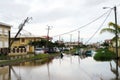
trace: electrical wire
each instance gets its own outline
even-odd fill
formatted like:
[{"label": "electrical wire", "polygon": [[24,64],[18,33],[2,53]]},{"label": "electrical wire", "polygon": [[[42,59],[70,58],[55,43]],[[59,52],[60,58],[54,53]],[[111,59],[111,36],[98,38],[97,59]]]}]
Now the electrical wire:
[{"label": "electrical wire", "polygon": [[86,44],[93,38],[102,27],[110,15],[112,10],[111,8],[110,11],[106,17],[105,19],[100,26],[95,32],[85,43]]},{"label": "electrical wire", "polygon": [[109,9],[108,11],[104,13],[97,18],[86,24],[82,26],[77,28],[77,29],[72,30],[65,33],[53,36],[54,37],[56,37],[67,34],[77,31],[80,29],[85,27],[93,23],[101,18],[109,12],[111,11]]}]

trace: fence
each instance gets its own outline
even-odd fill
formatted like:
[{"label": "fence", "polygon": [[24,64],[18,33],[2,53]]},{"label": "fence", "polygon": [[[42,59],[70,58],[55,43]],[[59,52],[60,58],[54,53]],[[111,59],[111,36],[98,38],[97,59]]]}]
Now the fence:
[{"label": "fence", "polygon": [[26,48],[14,48],[10,50],[10,53],[26,53],[26,51],[27,53]]},{"label": "fence", "polygon": [[6,55],[9,53],[9,49],[7,48],[0,48],[0,55],[3,55],[1,54]]},{"label": "fence", "polygon": [[3,55],[1,54],[6,55],[9,53],[26,53],[27,52],[26,48],[11,48],[13,49],[5,48],[0,48],[0,55]]}]

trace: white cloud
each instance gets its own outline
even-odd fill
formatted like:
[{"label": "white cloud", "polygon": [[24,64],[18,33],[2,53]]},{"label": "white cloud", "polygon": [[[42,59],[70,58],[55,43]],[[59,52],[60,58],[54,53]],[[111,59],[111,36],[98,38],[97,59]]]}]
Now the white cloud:
[{"label": "white cloud", "polygon": [[[46,35],[47,33],[47,29],[46,31],[47,25],[53,26],[53,27],[50,31],[50,35],[52,36],[64,33],[78,28],[79,27],[84,25],[98,17],[106,11],[101,8],[105,6],[112,7],[115,5],[118,5],[119,0],[11,0],[1,0],[0,5],[1,10],[0,11],[0,17],[1,22],[9,23],[15,27],[16,27],[27,17],[33,17],[33,19],[29,24],[25,24],[27,25],[23,28],[34,34],[39,35]],[[84,28],[80,29],[81,33],[81,38],[85,38],[83,39],[85,40],[89,39],[92,34],[96,31],[102,22],[103,22],[104,18],[101,18],[101,19],[94,23]],[[67,42],[67,40],[70,36],[68,35],[73,34],[74,38],[72,39],[77,40],[77,30],[76,32],[70,33],[63,36],[63,37]],[[99,35],[99,31],[96,36],[91,40],[96,41],[95,39],[99,37],[104,37],[99,39],[106,39],[107,37],[108,36],[100,35]],[[108,22],[114,20],[114,14],[111,14],[111,15],[104,25],[104,27],[106,27]],[[118,12],[118,17],[120,14]],[[118,7],[118,11],[119,12],[119,8]],[[118,22],[119,24],[119,21]],[[109,36],[108,37],[109,39]]]}]

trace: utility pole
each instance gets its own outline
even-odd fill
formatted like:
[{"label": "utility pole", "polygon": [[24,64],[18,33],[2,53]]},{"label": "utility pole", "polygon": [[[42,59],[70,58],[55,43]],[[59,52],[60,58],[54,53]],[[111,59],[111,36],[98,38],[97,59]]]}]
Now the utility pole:
[{"label": "utility pole", "polygon": [[10,36],[11,33],[9,29],[8,34],[8,46],[9,52],[7,53],[10,53],[10,38],[11,34]]},{"label": "utility pole", "polygon": [[[116,80],[118,80],[119,73],[118,72],[118,62],[119,58],[118,51],[118,32],[117,19],[117,11],[116,13],[117,9],[115,5],[113,8],[110,9],[114,9],[115,22],[115,32],[116,30],[115,35],[115,39],[116,37],[115,41],[116,45],[115,44],[116,50],[115,49],[116,52]],[[111,8],[109,7],[105,7],[102,9]]]},{"label": "utility pole", "polygon": [[78,45],[79,47],[80,39],[80,31],[78,31]]},{"label": "utility pole", "polygon": [[61,37],[59,34],[59,42],[61,38]]},{"label": "utility pole", "polygon": [[72,34],[70,34],[70,42],[72,42]]},{"label": "utility pole", "polygon": [[47,37],[46,48],[48,48],[48,44],[49,38],[49,32],[51,28],[51,26],[46,26],[48,27],[47,30]]},{"label": "utility pole", "polygon": [[47,39],[49,42],[49,34],[50,26],[48,26],[47,31]]},{"label": "utility pole", "polygon": [[72,34],[70,34],[70,41],[69,48],[71,46],[72,42]]},{"label": "utility pole", "polygon": [[116,58],[117,56],[116,60],[117,58],[116,63],[116,71],[117,75],[116,73],[116,79],[118,80],[118,75],[119,77],[118,70],[118,62],[119,58],[118,51],[118,32],[117,19],[117,14],[116,10],[117,10],[116,6],[114,6],[114,10],[115,18],[116,32],[115,34],[116,38],[115,40],[116,42],[116,56],[117,54]]},{"label": "utility pole", "polygon": [[12,45],[15,40],[20,32],[28,21],[31,19],[32,19],[32,17],[28,18],[30,17],[27,17],[22,24],[19,25],[19,29],[17,33],[12,41],[10,39],[10,43],[9,47],[10,49]]}]

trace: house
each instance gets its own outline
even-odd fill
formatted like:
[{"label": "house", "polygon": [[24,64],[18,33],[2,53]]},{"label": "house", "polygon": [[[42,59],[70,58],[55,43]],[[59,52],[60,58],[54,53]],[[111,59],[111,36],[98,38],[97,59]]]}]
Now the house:
[{"label": "house", "polygon": [[[35,41],[39,41],[43,38],[39,37],[19,37],[17,38],[16,38],[11,47],[12,51],[14,49],[21,48],[19,49],[23,49],[28,52],[34,52],[34,46],[29,45],[30,42]],[[14,38],[11,38],[12,41]]]},{"label": "house", "polygon": [[[115,47],[116,46],[116,41],[114,40],[115,41],[111,41],[112,46]],[[118,42],[117,43],[118,43],[118,47],[120,47],[120,38],[118,38]]]},{"label": "house", "polygon": [[52,41],[53,38],[48,36],[41,36],[41,38],[51,41]]},{"label": "house", "polygon": [[71,47],[75,46],[82,45],[82,42],[77,43],[79,42],[65,42],[65,44],[64,42],[65,46],[71,46]]},{"label": "house", "polygon": [[[112,52],[116,53],[116,41],[111,39],[109,40],[105,40],[105,42],[109,44],[109,50],[114,51]],[[119,37],[117,42],[118,48],[118,56],[120,56],[120,39]]]},{"label": "house", "polygon": [[3,54],[7,54],[8,52],[7,53],[9,46],[9,39],[11,27],[12,26],[1,22],[0,23],[0,54],[3,53]]}]

